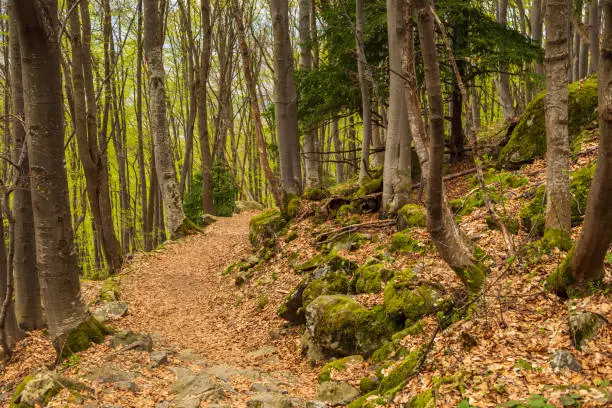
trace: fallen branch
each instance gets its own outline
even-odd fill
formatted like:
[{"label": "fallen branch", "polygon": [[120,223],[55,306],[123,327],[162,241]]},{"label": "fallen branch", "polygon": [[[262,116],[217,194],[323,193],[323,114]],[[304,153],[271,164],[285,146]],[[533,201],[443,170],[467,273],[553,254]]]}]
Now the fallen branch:
[{"label": "fallen branch", "polygon": [[357,224],[352,225],[332,230],[321,234],[317,237],[316,241],[319,242],[326,240],[330,235],[335,234],[341,233],[347,231],[352,230],[356,231],[360,229],[371,228],[381,228],[394,225],[396,224],[396,220],[385,220],[381,221],[376,221]]}]

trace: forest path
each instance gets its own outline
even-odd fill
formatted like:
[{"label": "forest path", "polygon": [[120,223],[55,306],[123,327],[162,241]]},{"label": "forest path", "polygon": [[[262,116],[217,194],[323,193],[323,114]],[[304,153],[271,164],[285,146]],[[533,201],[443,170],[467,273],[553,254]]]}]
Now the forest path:
[{"label": "forest path", "polygon": [[[138,256],[127,268],[127,272],[121,279],[121,299],[129,304],[129,313],[118,325],[135,331],[153,333],[157,348],[194,351],[196,357],[187,359],[196,360],[202,355],[202,366],[221,365],[245,369],[243,378],[232,378],[233,388],[244,391],[240,399],[245,400],[254,381],[262,381],[267,384],[282,385],[283,389],[300,398],[312,398],[316,373],[310,365],[301,358],[298,333],[284,327],[283,321],[276,317],[274,304],[263,309],[255,306],[261,294],[249,293],[249,288],[237,288],[233,276],[224,276],[223,271],[229,265],[251,255],[253,250],[248,238],[249,221],[256,212],[247,212],[228,218],[223,218],[205,229],[204,233],[166,244],[164,248]],[[269,291],[277,290],[272,282],[268,287]]]}]

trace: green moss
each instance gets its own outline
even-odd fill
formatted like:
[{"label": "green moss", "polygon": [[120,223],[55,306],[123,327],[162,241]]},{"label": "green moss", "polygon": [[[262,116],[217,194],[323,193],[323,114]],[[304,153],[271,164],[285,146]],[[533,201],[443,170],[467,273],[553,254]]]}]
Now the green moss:
[{"label": "green moss", "polygon": [[31,408],[26,404],[20,402],[20,397],[27,383],[33,379],[34,375],[27,376],[19,383],[14,392],[10,402],[10,408]]},{"label": "green moss", "polygon": [[99,299],[106,302],[114,301],[118,301],[120,298],[120,289],[117,277],[112,277],[107,279],[103,282],[100,293]]},{"label": "green moss", "polygon": [[435,400],[433,390],[429,389],[411,398],[407,404],[405,408],[429,408],[435,406]]},{"label": "green moss", "polygon": [[417,286],[411,281],[406,282],[398,279],[395,279],[386,285],[384,292],[384,303],[385,311],[393,318],[397,320],[405,320],[409,325],[423,317],[434,312],[440,296],[439,290],[431,284],[425,284]]},{"label": "green moss", "polygon": [[288,243],[292,242],[293,241],[298,238],[299,235],[298,235],[297,231],[293,230],[289,232],[285,238],[285,242]]},{"label": "green moss", "polygon": [[65,358],[73,354],[86,349],[90,346],[91,343],[102,343],[104,340],[106,335],[112,333],[112,331],[94,318],[92,317],[82,323],[76,328],[70,331],[65,341],[60,342],[55,342],[54,346],[61,352],[61,357]]},{"label": "green moss", "polygon": [[359,190],[354,194],[353,198],[359,198],[364,196],[382,191],[382,176],[378,177],[374,177],[372,178],[366,177],[361,181]]},{"label": "green moss", "polygon": [[309,282],[309,283],[304,290],[302,297],[302,307],[306,307],[316,298],[323,295],[344,294],[348,293],[349,287],[349,277],[342,271],[337,272],[331,272],[319,279],[315,279]]},{"label": "green moss", "polygon": [[540,241],[540,246],[544,251],[548,251],[554,248],[557,248],[561,250],[566,251],[570,249],[572,245],[571,237],[568,231],[559,229],[547,228],[544,233],[544,237]]},{"label": "green moss", "polygon": [[304,191],[303,195],[303,198],[310,201],[319,201],[324,199],[328,197],[329,196],[329,192],[319,188],[308,188]]},{"label": "green moss", "polygon": [[469,266],[461,268],[458,267],[452,268],[466,286],[470,294],[475,294],[479,292],[484,282],[486,274],[485,273],[486,269],[483,264],[477,261],[473,264]]},{"label": "green moss", "polygon": [[373,408],[384,407],[389,401],[381,396],[377,396],[376,391],[373,391],[355,400],[348,405],[347,408]]},{"label": "green moss", "polygon": [[534,196],[527,205],[522,208],[519,214],[519,218],[521,219],[522,226],[524,230],[537,236],[542,236],[544,232],[544,226],[545,220],[544,216],[545,200],[545,186],[541,186],[536,189]]},{"label": "green moss", "polygon": [[381,263],[365,264],[358,268],[351,282],[352,289],[357,293],[376,293],[381,291],[383,283],[388,282],[393,277],[394,273],[392,270],[386,269]]},{"label": "green moss", "polygon": [[334,251],[327,254],[318,254],[303,263],[295,266],[294,268],[298,273],[311,271],[323,266],[327,266],[332,270],[340,271],[339,270],[345,271],[348,274],[352,274],[358,267],[356,263],[340,256]]},{"label": "green moss", "polygon": [[575,282],[572,274],[573,270],[573,266],[572,266],[574,254],[574,249],[572,248],[568,253],[559,266],[546,278],[546,282],[545,284],[547,289],[563,297],[567,297],[570,286]]},{"label": "green moss", "polygon": [[331,380],[331,375],[333,370],[340,372],[346,370],[347,365],[357,364],[363,361],[363,357],[359,355],[350,356],[334,360],[326,364],[321,370],[317,378],[319,383],[327,382]]},{"label": "green moss", "polygon": [[361,234],[357,233],[345,233],[335,237],[330,241],[325,244],[323,248],[324,251],[338,251],[343,250],[354,251],[358,249],[365,240]]},{"label": "green moss", "polygon": [[284,200],[284,204],[281,209],[282,217],[286,220],[291,220],[297,216],[299,212],[301,205],[301,199],[298,195],[294,194],[287,194]]},{"label": "green moss", "polygon": [[426,227],[426,213],[425,209],[421,206],[414,204],[407,204],[398,211],[397,222],[397,227],[399,231],[413,227]]},{"label": "green moss", "polygon": [[408,378],[415,373],[421,356],[421,352],[417,350],[408,355],[404,361],[403,361],[396,367],[385,377],[381,381],[379,392],[384,394],[397,387],[403,385]]},{"label": "green moss", "polygon": [[[538,157],[542,157],[546,151],[544,102],[545,90],[535,97],[527,107],[520,121],[514,130],[509,141],[500,153],[498,163],[503,166],[512,166],[524,162],[530,161]],[[573,83],[569,85],[569,104],[568,108],[569,118],[568,126],[570,143],[573,143],[584,128],[591,122],[596,119],[596,108],[598,103],[597,92],[597,77],[593,76],[583,81]]]},{"label": "green moss", "polygon": [[249,225],[249,240],[253,246],[258,247],[262,245],[266,239],[274,238],[278,232],[284,228],[287,222],[283,217],[280,211],[276,209],[270,209],[252,218]]},{"label": "green moss", "polygon": [[184,237],[201,232],[203,231],[186,216],[183,221],[176,230],[172,232],[172,239],[176,239]]},{"label": "green moss", "polygon": [[420,240],[413,238],[409,232],[397,232],[392,236],[392,240],[390,248],[390,252],[407,254],[412,253],[422,253],[425,251],[425,247],[421,245]]},{"label": "green moss", "polygon": [[374,363],[380,363],[389,360],[391,356],[395,353],[396,349],[396,345],[392,342],[385,342],[382,346],[373,353],[370,360]]},{"label": "green moss", "polygon": [[360,390],[361,394],[367,394],[377,389],[379,385],[379,381],[377,377],[365,377],[360,380]]}]

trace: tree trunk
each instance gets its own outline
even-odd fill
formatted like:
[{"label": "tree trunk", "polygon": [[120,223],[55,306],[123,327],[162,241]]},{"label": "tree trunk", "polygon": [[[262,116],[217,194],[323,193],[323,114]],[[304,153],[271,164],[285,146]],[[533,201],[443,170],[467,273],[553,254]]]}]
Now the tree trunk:
[{"label": "tree trunk", "polygon": [[[581,41],[580,55],[579,60],[579,78],[576,79],[583,79],[587,76],[588,72],[589,49],[592,47],[584,41]],[[585,9],[583,17],[583,23],[588,26],[589,23],[590,13],[590,9],[585,6]]]},{"label": "tree trunk", "polygon": [[41,305],[40,290],[36,265],[36,247],[31,193],[30,186],[29,164],[27,151],[26,140],[24,97],[20,48],[15,18],[11,14],[10,19],[9,37],[12,114],[12,159],[16,163],[22,160],[17,172],[16,183],[16,188],[13,194],[13,216],[15,220],[14,280],[15,312],[19,326],[26,331],[42,328],[44,323]]},{"label": "tree trunk", "polygon": [[366,72],[366,59],[363,41],[364,23],[364,15],[363,0],[356,0],[356,18],[355,33],[358,73],[362,103],[362,112],[363,132],[359,178],[360,181],[369,175],[369,152],[371,141],[371,109],[370,92]]},{"label": "tree trunk", "polygon": [[429,97],[430,115],[430,132],[428,182],[427,188],[428,192],[427,220],[428,230],[441,256],[457,274],[471,294],[480,291],[484,281],[484,274],[483,267],[474,260],[473,253],[466,247],[465,242],[453,218],[451,223],[446,212],[445,195],[442,174],[444,143],[444,113],[440,79],[440,71],[434,34],[433,17],[426,0],[412,0],[417,13],[418,28],[424,68],[426,89]]},{"label": "tree trunk", "polygon": [[390,69],[388,123],[385,153],[383,179],[383,212],[390,214],[394,213],[410,201],[410,192],[412,184],[410,162],[411,138],[408,120],[406,113],[406,99],[404,93],[404,86],[402,62],[402,53],[406,36],[406,23],[404,19],[404,2],[400,0],[387,0],[387,16],[389,47],[389,61]]},{"label": "tree trunk", "polygon": [[[511,120],[516,114],[510,86],[510,77],[508,73],[502,72],[499,76],[498,89],[500,102],[505,121]],[[508,0],[499,0],[498,3],[497,18],[497,22],[505,26],[507,23],[507,16]],[[507,70],[508,66],[500,66],[501,71]]]},{"label": "tree trunk", "polygon": [[78,270],[73,238],[66,171],[64,167],[64,134],[63,107],[60,66],[60,46],[58,38],[58,9],[56,0],[12,0],[18,27],[22,61],[28,153],[31,174],[32,198],[35,224],[36,252],[41,288],[50,336],[57,351],[62,352],[70,334],[86,321],[90,320],[81,296]]},{"label": "tree trunk", "polygon": [[600,132],[599,153],[594,177],[589,195],[587,209],[581,235],[576,245],[573,256],[572,273],[573,280],[579,284],[603,278],[603,261],[612,241],[612,207],[610,203],[612,199],[612,138],[612,2],[607,0],[602,2],[602,14],[604,21],[599,71],[598,95],[599,99],[599,126]]},{"label": "tree trunk", "polygon": [[568,127],[568,32],[570,13],[568,0],[547,0],[546,13],[547,28],[546,55],[546,91],[545,103],[546,141],[547,145],[546,160],[547,165],[546,174],[547,197],[546,220],[546,229],[556,230],[569,234],[571,220],[569,182],[569,150]]},{"label": "tree trunk", "polygon": [[212,44],[212,34],[211,11],[210,0],[201,0],[201,9],[202,35],[203,35],[198,89],[197,95],[198,111],[198,124],[200,147],[202,166],[202,206],[203,212],[211,214],[214,212],[212,196],[212,158],[208,125],[207,92],[207,85],[210,69],[210,63]]},{"label": "tree trunk", "polygon": [[153,136],[157,176],[165,210],[167,223],[171,234],[172,240],[185,234],[185,229],[188,221],[184,215],[179,187],[177,183],[166,117],[166,98],[164,81],[163,48],[163,17],[164,7],[159,6],[165,4],[163,0],[144,0],[144,39],[145,57],[148,64],[151,132]]},{"label": "tree trunk", "polygon": [[276,128],[280,157],[281,181],[286,194],[301,194],[301,178],[297,115],[297,98],[293,73],[293,60],[289,33],[288,0],[271,0],[270,2],[274,41],[273,47],[275,111]]},{"label": "tree trunk", "polygon": [[[533,42],[537,45],[542,45],[543,19],[542,0],[532,0],[531,13],[531,37]],[[544,69],[542,63],[536,62],[535,66],[535,70],[537,74],[544,75]]]},{"label": "tree trunk", "polygon": [[589,75],[593,75],[599,71],[599,63],[600,57],[599,53],[600,35],[600,27],[601,18],[599,10],[599,0],[590,0],[590,41],[592,45],[591,48],[591,57],[589,69]]}]

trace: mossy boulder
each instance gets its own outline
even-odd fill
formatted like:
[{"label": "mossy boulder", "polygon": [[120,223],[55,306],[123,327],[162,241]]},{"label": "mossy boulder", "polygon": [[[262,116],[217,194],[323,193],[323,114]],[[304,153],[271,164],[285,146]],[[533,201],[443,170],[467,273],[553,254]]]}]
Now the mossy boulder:
[{"label": "mossy boulder", "polygon": [[426,246],[420,241],[412,236],[410,232],[406,231],[396,232],[392,237],[391,245],[389,249],[391,252],[396,253],[402,254],[421,253],[425,252]]},{"label": "mossy boulder", "polygon": [[[282,318],[294,324],[301,324],[305,322],[304,310],[313,300],[319,296],[327,294],[346,294],[349,290],[349,277],[357,268],[356,264],[332,252],[326,255],[319,254],[307,262],[312,261],[307,265],[302,264],[302,271],[306,271],[310,273],[296,286],[292,292],[287,295],[277,310],[277,314]],[[316,269],[311,270],[311,266]]]},{"label": "mossy boulder", "polygon": [[368,309],[349,297],[342,295],[330,295],[317,297],[306,309],[306,322],[305,345],[308,349],[316,348],[325,355],[332,356],[341,356],[358,355],[368,356],[373,352],[396,331],[397,327],[380,306],[372,309]]},{"label": "mossy boulder", "polygon": [[426,212],[425,208],[419,205],[415,204],[407,204],[398,211],[397,216],[397,230],[400,231],[413,227],[425,227],[427,222],[426,217]]},{"label": "mossy boulder", "polygon": [[320,384],[317,393],[317,399],[333,406],[345,405],[356,399],[360,395],[360,390],[345,382],[331,381]]},{"label": "mossy boulder", "polygon": [[377,193],[382,191],[382,175],[379,177],[365,177],[360,183],[360,187],[354,195],[353,198],[360,198],[372,194]]},{"label": "mossy boulder", "polygon": [[588,311],[570,311],[569,319],[570,337],[574,346],[581,351],[584,342],[594,338],[597,334],[600,328],[604,327],[607,323],[607,320],[600,314]]},{"label": "mossy boulder", "polygon": [[[544,102],[545,96],[544,90],[530,102],[518,124],[515,128],[509,141],[499,154],[498,164],[504,167],[513,167],[533,160],[544,155],[546,151],[545,110]],[[598,104],[597,89],[598,84],[597,77],[593,76],[583,81],[575,82],[569,85],[569,97],[568,101],[569,117],[568,126],[570,143],[574,142],[585,127],[597,117],[596,109]]]},{"label": "mossy boulder", "polygon": [[46,370],[26,377],[17,387],[10,401],[10,408],[33,408],[39,406],[45,407],[55,395],[64,388],[75,391],[87,389],[85,385],[62,376],[55,372]]},{"label": "mossy boulder", "polygon": [[240,201],[240,200],[235,202],[234,213],[238,213],[246,211],[253,211],[255,210],[260,211],[264,209],[263,205],[255,201]]},{"label": "mossy boulder", "polygon": [[326,254],[318,254],[304,262],[295,266],[294,268],[298,273],[302,273],[311,271],[324,266],[328,266],[332,270],[342,270],[351,275],[358,267],[356,263],[338,255],[334,250]]},{"label": "mossy boulder", "polygon": [[322,249],[325,251],[339,251],[343,250],[354,251],[358,249],[365,240],[361,234],[353,232],[348,232],[339,234],[327,240],[327,242],[323,245]]},{"label": "mossy boulder", "polygon": [[120,289],[118,279],[115,277],[109,277],[103,282],[99,296],[99,300],[105,302],[111,302],[120,300]]},{"label": "mossy boulder", "polygon": [[93,343],[101,343],[105,340],[105,336],[112,333],[112,331],[102,323],[98,321],[95,317],[90,316],[75,328],[71,330],[64,336],[54,339],[54,346],[63,359],[73,354],[86,349]]},{"label": "mossy boulder", "polygon": [[307,188],[304,192],[302,197],[307,200],[312,201],[320,201],[328,197],[329,197],[330,193],[327,191],[323,189],[319,188]]},{"label": "mossy boulder", "polygon": [[442,298],[442,291],[439,285],[431,283],[425,283],[419,284],[408,274],[397,276],[386,285],[384,292],[384,305],[386,313],[393,318],[399,321],[404,321],[408,324],[413,324],[421,318],[435,312],[438,304]]},{"label": "mossy boulder", "polygon": [[152,339],[150,335],[145,333],[137,333],[130,330],[118,332],[114,335],[111,340],[111,345],[116,348],[121,347],[128,347],[132,349],[150,352],[152,351],[153,343]]},{"label": "mossy boulder", "polygon": [[275,209],[270,209],[252,218],[249,225],[249,240],[254,247],[259,247],[263,245],[265,241],[275,237],[277,233],[285,227],[287,223],[279,210]]},{"label": "mossy boulder", "polygon": [[411,353],[400,363],[387,374],[381,381],[379,389],[379,393],[383,394],[388,393],[393,390],[404,384],[409,377],[415,373],[422,353],[418,350]]},{"label": "mossy boulder", "polygon": [[333,371],[341,372],[347,369],[347,365],[349,367],[363,362],[363,357],[359,355],[355,355],[353,356],[349,356],[331,361],[324,366],[319,373],[317,379],[319,383],[327,382],[332,380],[332,375]]},{"label": "mossy boulder", "polygon": [[367,263],[358,268],[351,282],[351,287],[355,293],[376,293],[380,292],[385,283],[389,281],[393,276],[394,272],[384,267],[383,263],[371,262],[367,262]]},{"label": "mossy boulder", "polygon": [[282,206],[281,213],[285,220],[291,220],[297,216],[300,210],[301,204],[301,199],[298,195],[294,194],[290,194],[285,197],[285,205]]}]

